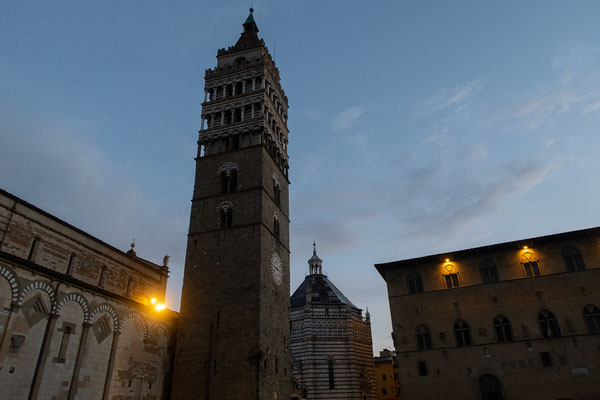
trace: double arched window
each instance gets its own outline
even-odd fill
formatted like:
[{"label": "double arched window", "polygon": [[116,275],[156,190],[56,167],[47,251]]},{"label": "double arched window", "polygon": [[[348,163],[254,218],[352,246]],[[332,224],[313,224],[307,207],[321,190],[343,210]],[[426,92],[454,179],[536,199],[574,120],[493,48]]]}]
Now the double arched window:
[{"label": "double arched window", "polygon": [[237,188],[237,179],[238,165],[233,162],[227,162],[220,167],[217,172],[219,177],[220,193],[223,194],[235,192]]},{"label": "double arched window", "polygon": [[497,268],[492,259],[486,258],[479,263],[480,271],[482,279],[482,283],[485,284],[495,283],[499,281],[499,278]]},{"label": "double arched window", "polygon": [[585,266],[583,258],[580,252],[575,246],[571,245],[566,245],[563,249],[562,253],[563,257],[563,261],[565,265],[567,272],[572,272],[581,271],[585,270]]},{"label": "double arched window", "polygon": [[472,340],[470,328],[466,322],[462,320],[457,320],[454,325],[453,329],[455,337],[457,347],[467,346],[472,344]]},{"label": "double arched window", "polygon": [[274,214],[274,226],[273,228],[275,237],[278,238],[279,238],[280,234],[280,226],[279,215],[276,211]]},{"label": "double arched window", "polygon": [[425,350],[432,349],[433,345],[432,344],[432,338],[430,329],[424,324],[420,324],[416,329],[416,334],[417,346],[418,350]]},{"label": "double arched window", "polygon": [[502,343],[505,342],[513,342],[513,334],[511,324],[509,320],[503,315],[497,315],[494,320],[494,328],[497,339],[497,341]]},{"label": "double arched window", "polygon": [[555,316],[551,311],[545,309],[539,312],[538,319],[541,334],[545,338],[552,338],[561,336],[560,328]]},{"label": "double arched window", "polygon": [[415,272],[410,275],[409,276],[408,281],[408,285],[409,293],[411,294],[422,293],[424,290],[422,277],[420,272]]},{"label": "double arched window", "polygon": [[217,210],[219,214],[219,228],[222,229],[229,228],[232,226],[233,204],[229,201],[224,201],[217,206]]},{"label": "double arched window", "polygon": [[584,319],[587,329],[590,334],[600,334],[600,310],[596,305],[589,304],[584,307],[583,314]]}]

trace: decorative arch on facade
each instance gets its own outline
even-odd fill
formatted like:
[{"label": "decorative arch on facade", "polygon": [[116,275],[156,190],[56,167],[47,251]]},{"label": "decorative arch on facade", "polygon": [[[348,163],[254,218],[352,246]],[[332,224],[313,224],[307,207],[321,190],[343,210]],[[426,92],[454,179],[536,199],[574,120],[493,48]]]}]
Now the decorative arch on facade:
[{"label": "decorative arch on facade", "polygon": [[168,345],[173,345],[171,331],[167,324],[161,321],[152,324],[150,329],[158,331],[159,327],[163,332],[163,333],[167,339]]},{"label": "decorative arch on facade", "polygon": [[239,171],[239,167],[237,163],[230,161],[228,161],[219,167],[217,171],[217,175],[220,175],[223,171],[228,176],[230,176],[232,170],[234,170]]},{"label": "decorative arch on facade", "polygon": [[120,332],[120,322],[117,314],[113,307],[107,303],[104,303],[97,306],[92,312],[89,319],[90,322],[93,321],[96,316],[97,315],[103,312],[105,312],[111,316],[113,320],[113,330],[116,332]]},{"label": "decorative arch on facade", "polygon": [[142,315],[137,312],[131,312],[127,314],[121,319],[120,324],[119,331],[122,331],[123,326],[126,321],[131,318],[135,318],[136,319],[142,324],[143,328],[143,333],[144,333],[143,337],[144,341],[148,341],[149,335],[148,324],[142,316]]},{"label": "decorative arch on facade", "polygon": [[224,201],[220,203],[219,204],[217,207],[217,212],[221,211],[219,210],[228,211],[234,209],[233,204],[231,201]]},{"label": "decorative arch on facade", "polygon": [[24,300],[25,296],[30,292],[34,290],[39,290],[43,291],[47,293],[50,299],[51,307],[51,313],[56,313],[56,293],[54,288],[49,282],[45,281],[34,281],[24,288],[21,293],[18,299],[18,305],[22,307]]},{"label": "decorative arch on facade", "polygon": [[59,314],[63,306],[67,303],[71,301],[77,302],[81,307],[83,311],[84,315],[84,323],[89,323],[90,319],[89,310],[89,302],[85,297],[78,293],[69,293],[61,299],[56,309],[56,313]]},{"label": "decorative arch on facade", "polygon": [[17,302],[19,298],[20,287],[20,283],[15,273],[10,268],[6,266],[0,265],[0,275],[4,277],[8,282],[11,288],[11,302]]}]

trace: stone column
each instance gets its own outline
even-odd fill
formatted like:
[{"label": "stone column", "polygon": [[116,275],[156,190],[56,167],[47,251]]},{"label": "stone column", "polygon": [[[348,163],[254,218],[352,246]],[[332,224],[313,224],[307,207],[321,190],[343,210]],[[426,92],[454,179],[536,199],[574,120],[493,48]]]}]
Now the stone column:
[{"label": "stone column", "polygon": [[223,85],[223,98],[227,97],[226,96],[227,89],[227,85]]},{"label": "stone column", "polygon": [[208,101],[207,100],[208,94],[208,92],[205,88],[204,93],[204,102]]},{"label": "stone column", "polygon": [[213,95],[211,99],[211,101],[215,101],[217,97],[217,92],[218,88],[216,87],[214,88],[213,89]]},{"label": "stone column", "polygon": [[113,331],[113,337],[108,364],[107,371],[103,393],[102,400],[107,400],[108,398],[113,372],[116,355],[116,351],[118,346],[118,343],[121,332],[117,331]]},{"label": "stone column", "polygon": [[42,344],[32,382],[28,399],[31,400],[36,400],[38,396],[48,355],[50,346],[59,314],[51,313],[48,318],[48,323],[47,323]]},{"label": "stone column", "polygon": [[235,96],[236,92],[236,83],[234,83],[236,82],[232,83],[232,96]]},{"label": "stone column", "polygon": [[231,109],[231,118],[230,123],[233,124],[234,122],[235,113],[235,109]]},{"label": "stone column", "polygon": [[241,121],[243,122],[245,118],[244,119],[245,115],[245,107],[244,105],[241,109]]},{"label": "stone column", "polygon": [[2,364],[10,346],[10,337],[13,329],[14,321],[14,315],[18,313],[20,307],[16,302],[12,302],[10,310],[0,341],[0,364]]},{"label": "stone column", "polygon": [[211,114],[211,119],[210,126],[213,127],[214,127],[215,121],[215,114]]},{"label": "stone column", "polygon": [[79,381],[79,374],[81,367],[82,362],[85,356],[87,349],[87,339],[89,331],[91,324],[88,322],[84,322],[83,325],[77,354],[74,367],[70,386],[68,395],[67,400],[73,400],[75,397],[77,392]]},{"label": "stone column", "polygon": [[225,111],[224,113],[224,111],[221,111],[221,126],[225,125],[224,124]]},{"label": "stone column", "polygon": [[246,91],[246,82],[245,78],[242,82],[242,93],[245,93]]}]

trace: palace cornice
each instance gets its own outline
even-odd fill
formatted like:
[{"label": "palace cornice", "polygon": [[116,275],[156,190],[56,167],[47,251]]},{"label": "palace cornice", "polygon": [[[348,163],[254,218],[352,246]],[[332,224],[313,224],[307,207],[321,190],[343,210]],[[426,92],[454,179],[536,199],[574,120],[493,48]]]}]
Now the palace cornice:
[{"label": "palace cornice", "polygon": [[260,102],[264,99],[264,95],[262,91],[250,96],[246,96],[227,101],[216,103],[207,103],[203,106],[202,113],[203,118],[208,114],[209,114],[243,106]]}]

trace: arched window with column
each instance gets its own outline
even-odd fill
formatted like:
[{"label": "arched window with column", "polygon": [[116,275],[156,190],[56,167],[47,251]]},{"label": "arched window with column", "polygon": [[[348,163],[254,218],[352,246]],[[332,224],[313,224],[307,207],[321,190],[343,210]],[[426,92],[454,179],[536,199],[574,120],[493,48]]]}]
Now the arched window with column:
[{"label": "arched window with column", "polygon": [[583,314],[584,320],[589,334],[600,334],[600,310],[596,305],[589,304],[584,307]]},{"label": "arched window with column", "polygon": [[230,228],[232,224],[233,204],[229,201],[224,201],[217,206],[217,210],[219,214],[219,229],[223,229]]},{"label": "arched window with column", "polygon": [[541,334],[545,338],[552,338],[561,336],[560,328],[555,316],[551,311],[545,309],[539,312],[538,319]]},{"label": "arched window with column", "polygon": [[416,329],[415,334],[416,332],[417,350],[425,350],[432,349],[433,345],[432,344],[432,338],[430,329],[424,324],[420,324]]},{"label": "arched window with column", "polygon": [[501,343],[508,342],[513,342],[513,334],[512,327],[510,321],[506,317],[502,315],[497,315],[494,320],[494,330],[496,335],[497,341]]},{"label": "arched window with column", "polygon": [[235,163],[230,161],[222,165],[217,171],[219,177],[220,193],[223,194],[229,193],[236,192],[237,188],[237,179],[238,165]]},{"label": "arched window with column", "polygon": [[273,229],[275,237],[278,238],[280,237],[280,220],[279,215],[276,211],[273,218],[274,224],[274,225]]},{"label": "arched window with column", "polygon": [[563,261],[565,265],[567,272],[574,272],[581,271],[585,270],[585,266],[583,258],[579,250],[574,246],[569,244],[564,246],[562,251]]},{"label": "arched window with column", "polygon": [[463,320],[457,320],[455,323],[453,328],[456,344],[459,347],[471,345],[472,343],[471,331],[467,323]]}]

